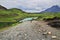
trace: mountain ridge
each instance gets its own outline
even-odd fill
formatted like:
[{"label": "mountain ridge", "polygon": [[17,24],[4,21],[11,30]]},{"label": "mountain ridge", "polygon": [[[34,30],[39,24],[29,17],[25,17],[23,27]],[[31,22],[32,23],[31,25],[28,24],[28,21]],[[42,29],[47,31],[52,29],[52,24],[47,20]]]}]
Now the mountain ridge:
[{"label": "mountain ridge", "polygon": [[[60,7],[57,5],[55,5],[51,7],[46,9],[46,10],[39,12],[37,13],[49,12],[60,12]],[[14,8],[8,9],[1,5],[0,6],[0,10],[14,10],[12,9],[19,10],[24,12],[26,11],[20,10],[22,9]]]},{"label": "mountain ridge", "polygon": [[60,12],[60,7],[57,5],[55,5],[51,7],[41,12]]},{"label": "mountain ridge", "polygon": [[7,10],[7,8],[3,7],[5,6],[0,5],[0,10]]}]

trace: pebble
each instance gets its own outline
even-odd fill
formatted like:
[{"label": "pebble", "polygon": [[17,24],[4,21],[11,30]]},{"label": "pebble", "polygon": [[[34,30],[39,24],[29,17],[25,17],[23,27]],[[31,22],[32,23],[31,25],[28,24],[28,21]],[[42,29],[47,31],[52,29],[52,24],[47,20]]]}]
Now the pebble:
[{"label": "pebble", "polygon": [[46,30],[44,29],[41,31],[46,32]]},{"label": "pebble", "polygon": [[49,35],[53,34],[51,33],[53,32],[48,32]]},{"label": "pebble", "polygon": [[24,35],[27,36],[27,34]]},{"label": "pebble", "polygon": [[19,35],[20,38],[23,36]]},{"label": "pebble", "polygon": [[47,24],[46,26],[48,26]]},{"label": "pebble", "polygon": [[39,33],[41,31],[39,28]]},{"label": "pebble", "polygon": [[47,33],[48,32],[44,32],[43,35],[46,35]]},{"label": "pebble", "polygon": [[41,39],[44,40],[46,39]]},{"label": "pebble", "polygon": [[52,39],[56,39],[57,37],[56,36],[52,36]]},{"label": "pebble", "polygon": [[27,39],[27,37],[23,38],[26,39]]},{"label": "pebble", "polygon": [[39,33],[40,33],[40,32],[39,31]]},{"label": "pebble", "polygon": [[29,40],[31,40],[30,38]]}]

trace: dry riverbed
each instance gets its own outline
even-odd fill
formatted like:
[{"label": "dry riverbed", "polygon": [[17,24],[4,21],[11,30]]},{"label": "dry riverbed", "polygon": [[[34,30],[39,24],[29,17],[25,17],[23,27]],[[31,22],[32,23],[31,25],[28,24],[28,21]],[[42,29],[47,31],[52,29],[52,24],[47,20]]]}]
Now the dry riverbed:
[{"label": "dry riverbed", "polygon": [[[30,22],[32,21],[26,21],[28,22],[24,22],[20,24],[19,24],[15,27],[11,28],[8,30],[6,30],[2,32],[0,32],[0,40],[60,40],[60,30],[57,29],[49,26],[48,24],[47,26],[47,23],[43,21],[34,21]],[[49,32],[51,32],[51,34],[46,34]],[[56,38],[51,38],[54,37]]]}]

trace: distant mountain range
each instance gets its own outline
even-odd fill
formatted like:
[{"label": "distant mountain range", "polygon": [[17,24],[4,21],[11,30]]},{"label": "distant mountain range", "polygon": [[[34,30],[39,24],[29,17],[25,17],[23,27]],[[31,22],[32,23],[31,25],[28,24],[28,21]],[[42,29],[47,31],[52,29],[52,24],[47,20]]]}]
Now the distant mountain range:
[{"label": "distant mountain range", "polygon": [[44,11],[41,12],[60,12],[60,7],[57,5],[56,5],[52,6],[52,7],[47,9]]},{"label": "distant mountain range", "polygon": [[[60,7],[57,5],[55,5],[51,7],[41,12],[60,12]],[[3,7],[5,6],[0,5],[0,10],[7,10],[7,8]],[[18,10],[22,11],[23,10],[19,9]],[[14,8],[16,9],[18,8]],[[13,8],[12,7],[12,9],[13,9]]]}]

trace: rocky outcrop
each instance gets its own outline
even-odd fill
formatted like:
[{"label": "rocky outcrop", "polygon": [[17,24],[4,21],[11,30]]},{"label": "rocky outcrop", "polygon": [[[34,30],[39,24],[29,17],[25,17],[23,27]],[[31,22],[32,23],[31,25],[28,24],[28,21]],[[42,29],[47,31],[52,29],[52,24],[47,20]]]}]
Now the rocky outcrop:
[{"label": "rocky outcrop", "polygon": [[7,10],[7,8],[6,8],[1,5],[0,6],[0,10]]}]

